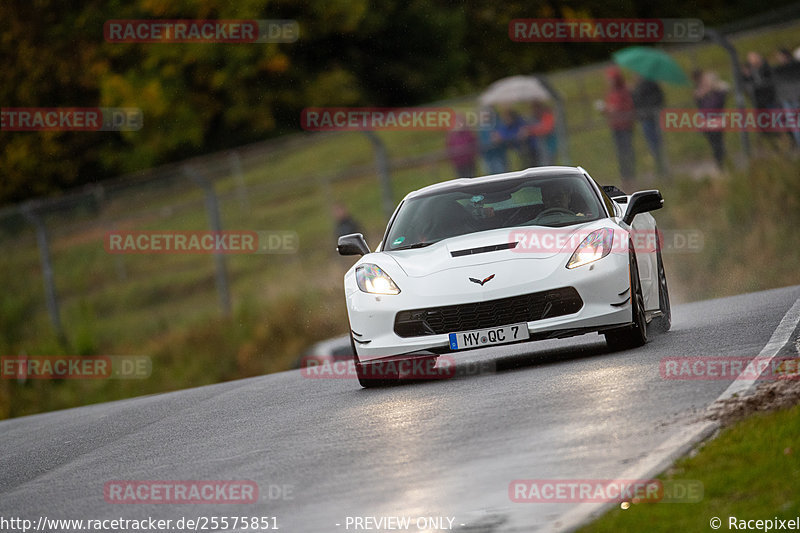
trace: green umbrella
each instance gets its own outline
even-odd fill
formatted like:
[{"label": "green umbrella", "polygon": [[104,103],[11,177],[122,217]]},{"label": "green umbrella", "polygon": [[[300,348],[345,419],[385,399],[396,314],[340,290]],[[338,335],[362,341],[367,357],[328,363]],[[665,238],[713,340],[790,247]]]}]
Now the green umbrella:
[{"label": "green umbrella", "polygon": [[666,53],[657,49],[641,46],[633,46],[615,52],[612,56],[614,61],[620,66],[636,72],[644,78],[656,81],[661,81],[681,85],[690,85],[688,78],[678,64]]}]

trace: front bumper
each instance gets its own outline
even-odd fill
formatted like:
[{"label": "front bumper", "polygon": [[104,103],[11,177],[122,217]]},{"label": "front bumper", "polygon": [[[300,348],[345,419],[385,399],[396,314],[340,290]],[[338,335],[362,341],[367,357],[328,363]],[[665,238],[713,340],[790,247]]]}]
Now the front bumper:
[{"label": "front bumper", "polygon": [[[424,278],[406,278],[400,283],[401,293],[397,295],[375,295],[360,291],[349,274],[345,279],[345,288],[349,318],[359,360],[366,361],[421,351],[449,352],[449,334],[457,331],[417,336],[399,336],[395,331],[395,319],[398,312],[410,310],[481,302],[571,287],[577,290],[583,305],[577,312],[526,322],[532,338],[542,337],[551,332],[573,331],[588,332],[631,323],[631,312],[629,286],[629,266],[627,254],[613,253],[598,261],[575,269],[565,269],[566,258],[561,254],[550,259],[520,259],[483,265],[449,269]],[[469,277],[484,277],[494,273],[496,277],[484,286],[469,282]],[[390,273],[397,282],[402,277]]]}]

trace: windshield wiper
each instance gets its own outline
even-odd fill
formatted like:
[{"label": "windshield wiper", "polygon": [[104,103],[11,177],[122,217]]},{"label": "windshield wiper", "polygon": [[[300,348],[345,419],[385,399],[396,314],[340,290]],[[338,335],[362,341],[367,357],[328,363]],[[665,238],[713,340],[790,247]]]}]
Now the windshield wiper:
[{"label": "windshield wiper", "polygon": [[430,241],[428,242],[419,242],[402,246],[394,248],[389,251],[394,251],[408,249],[413,249],[427,247],[440,241]]}]

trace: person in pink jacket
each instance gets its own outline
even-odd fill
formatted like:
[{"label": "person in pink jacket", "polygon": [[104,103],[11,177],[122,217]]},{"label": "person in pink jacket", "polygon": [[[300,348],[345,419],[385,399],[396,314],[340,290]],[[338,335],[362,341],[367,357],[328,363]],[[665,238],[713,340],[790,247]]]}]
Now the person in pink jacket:
[{"label": "person in pink jacket", "polygon": [[609,67],[606,71],[606,78],[608,85],[608,91],[601,107],[612,133],[616,149],[620,173],[622,179],[623,187],[632,183],[635,177],[635,160],[633,146],[633,133],[635,117],[635,108],[631,92],[626,85],[622,72],[618,67]]},{"label": "person in pink jacket", "polygon": [[478,144],[478,140],[474,133],[465,126],[463,119],[459,121],[460,125],[449,131],[446,140],[446,146],[447,154],[455,170],[458,177],[474,177],[476,174],[476,159],[479,151]]}]

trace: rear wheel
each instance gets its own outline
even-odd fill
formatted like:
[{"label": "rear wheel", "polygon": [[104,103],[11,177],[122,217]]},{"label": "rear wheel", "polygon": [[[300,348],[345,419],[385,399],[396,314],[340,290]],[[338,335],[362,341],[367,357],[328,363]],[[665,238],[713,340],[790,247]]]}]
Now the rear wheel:
[{"label": "rear wheel", "polygon": [[631,298],[632,325],[622,329],[614,330],[604,334],[606,339],[607,345],[614,350],[633,348],[644,345],[647,341],[647,327],[642,289],[639,277],[637,260],[631,244],[630,247],[630,263],[629,261]]},{"label": "rear wheel", "polygon": [[651,323],[654,331],[661,333],[667,332],[671,327],[671,309],[668,289],[666,277],[662,259],[660,241],[657,252],[657,260],[659,295],[659,307],[661,314],[653,319]]}]

